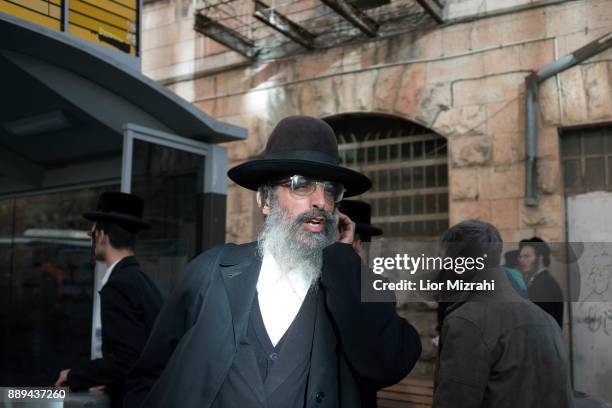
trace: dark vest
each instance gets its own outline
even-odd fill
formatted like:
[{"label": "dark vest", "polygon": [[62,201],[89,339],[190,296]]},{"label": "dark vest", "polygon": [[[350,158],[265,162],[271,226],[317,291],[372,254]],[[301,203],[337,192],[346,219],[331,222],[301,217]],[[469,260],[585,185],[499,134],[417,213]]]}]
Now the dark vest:
[{"label": "dark vest", "polygon": [[213,408],[252,407],[280,408],[293,407],[304,407],[309,375],[314,328],[317,312],[317,294],[310,291],[306,297],[296,317],[280,341],[274,347],[268,335],[261,315],[257,295],[252,302],[247,330],[240,342],[233,364],[212,406]]}]

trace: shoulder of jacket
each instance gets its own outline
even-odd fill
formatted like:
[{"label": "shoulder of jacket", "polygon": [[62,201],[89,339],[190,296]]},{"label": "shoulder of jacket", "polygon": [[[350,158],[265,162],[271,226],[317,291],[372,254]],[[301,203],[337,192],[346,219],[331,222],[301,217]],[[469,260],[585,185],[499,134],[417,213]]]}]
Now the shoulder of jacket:
[{"label": "shoulder of jacket", "polygon": [[222,258],[225,258],[228,252],[239,246],[234,244],[223,244],[211,248],[205,251],[194,258],[188,263],[180,277],[176,290],[187,291],[197,291],[203,286],[208,284],[218,268]]}]

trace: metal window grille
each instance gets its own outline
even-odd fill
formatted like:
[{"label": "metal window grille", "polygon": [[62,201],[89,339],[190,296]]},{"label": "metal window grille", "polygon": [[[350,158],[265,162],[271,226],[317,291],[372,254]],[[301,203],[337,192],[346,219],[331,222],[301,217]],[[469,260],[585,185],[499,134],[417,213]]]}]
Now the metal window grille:
[{"label": "metal window grille", "polygon": [[381,227],[386,238],[425,239],[436,238],[449,227],[448,202],[448,186],[447,143],[445,139],[418,125],[396,118],[380,116],[357,116],[351,115],[345,118],[330,119],[329,123],[334,129],[338,138],[340,155],[342,164],[365,174],[372,180],[373,185],[371,190],[357,198],[369,203],[372,208],[372,224]]},{"label": "metal window grille", "polygon": [[561,156],[564,185],[566,194],[571,195],[595,191],[612,191],[612,125],[563,131],[561,142]]}]

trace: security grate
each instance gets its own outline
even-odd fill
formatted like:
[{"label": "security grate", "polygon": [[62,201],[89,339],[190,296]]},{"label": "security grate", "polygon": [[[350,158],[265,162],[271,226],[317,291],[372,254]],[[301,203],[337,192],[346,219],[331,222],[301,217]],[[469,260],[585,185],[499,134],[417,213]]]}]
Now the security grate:
[{"label": "security grate", "polygon": [[606,125],[581,129],[564,131],[561,140],[561,153],[564,185],[566,194],[571,195],[595,191],[612,191],[612,125]]},{"label": "security grate", "polygon": [[372,207],[372,223],[383,229],[385,237],[398,237],[412,239],[423,239],[436,238],[448,228],[448,186],[447,143],[445,139],[427,129],[415,124],[395,118],[375,116],[351,116],[341,119],[330,119],[329,123],[334,129],[338,138],[340,155],[342,164],[366,174],[373,182],[372,189],[358,198],[369,203]]}]

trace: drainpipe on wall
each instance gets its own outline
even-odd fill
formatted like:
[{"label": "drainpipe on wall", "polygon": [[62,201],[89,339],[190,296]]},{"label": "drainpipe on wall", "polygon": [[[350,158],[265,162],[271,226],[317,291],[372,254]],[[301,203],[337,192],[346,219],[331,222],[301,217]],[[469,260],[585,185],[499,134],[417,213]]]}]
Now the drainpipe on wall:
[{"label": "drainpipe on wall", "polygon": [[538,132],[537,122],[538,102],[538,86],[545,80],[611,47],[612,47],[612,32],[609,33],[591,42],[575,51],[532,73],[525,78],[526,92],[525,138],[526,158],[525,164],[526,168],[525,179],[525,206],[534,207],[538,205],[537,188],[537,154]]}]

